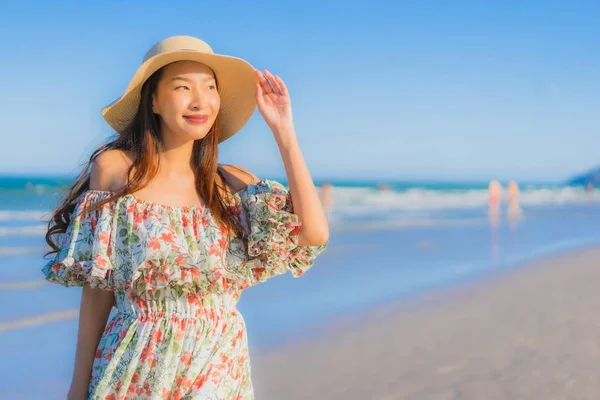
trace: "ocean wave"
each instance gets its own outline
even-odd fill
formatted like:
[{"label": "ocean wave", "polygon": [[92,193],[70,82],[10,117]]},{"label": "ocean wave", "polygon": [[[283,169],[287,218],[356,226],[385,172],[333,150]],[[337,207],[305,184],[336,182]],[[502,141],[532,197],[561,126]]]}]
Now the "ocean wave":
[{"label": "ocean wave", "polygon": [[34,253],[42,254],[45,252],[45,248],[42,246],[5,246],[0,248],[0,256],[12,256],[19,255],[36,254]]},{"label": "ocean wave", "polygon": [[9,236],[13,237],[16,236],[41,236],[45,234],[47,230],[47,226],[38,225],[40,226],[27,226],[5,227],[0,227],[0,237],[4,237]]},{"label": "ocean wave", "polygon": [[[453,209],[486,208],[488,204],[488,190],[477,189],[463,190],[436,190],[417,188],[413,188],[401,191],[382,191],[366,188],[351,188],[335,187],[333,191],[333,208],[336,215],[362,215],[387,213],[392,211],[421,212],[424,216],[430,211]],[[578,205],[594,203],[600,204],[600,190],[589,194],[583,188],[567,187],[526,189],[520,192],[519,201],[522,206],[534,207],[539,206]]]},{"label": "ocean wave", "polygon": [[[419,187],[397,190],[378,190],[372,187],[348,187],[334,186],[333,191],[333,209],[332,216],[333,220],[353,220],[357,218],[376,219],[404,216],[412,218],[428,218],[434,216],[440,211],[449,210],[486,210],[488,203],[488,193],[486,189],[480,188],[450,189],[442,189]],[[563,186],[561,187],[524,187],[520,193],[519,201],[522,207],[532,210],[536,207],[553,206],[600,204],[600,189],[591,193],[587,193],[584,188]],[[0,224],[5,221],[42,222],[50,217],[50,211],[38,210],[8,210],[0,210]],[[0,237],[12,234],[19,235],[33,235],[42,233],[43,228],[12,228],[5,225],[0,229]]]},{"label": "ocean wave", "polygon": [[49,218],[49,211],[33,210],[22,211],[12,210],[0,210],[0,221],[12,221],[16,220],[25,221],[41,221],[44,219]]}]

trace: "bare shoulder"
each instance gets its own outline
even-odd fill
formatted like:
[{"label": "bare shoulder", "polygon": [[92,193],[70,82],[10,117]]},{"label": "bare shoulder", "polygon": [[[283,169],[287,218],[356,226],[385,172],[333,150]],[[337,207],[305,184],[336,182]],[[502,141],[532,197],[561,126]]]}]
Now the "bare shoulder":
[{"label": "bare shoulder", "polygon": [[219,169],[224,178],[226,183],[234,193],[244,189],[249,185],[259,182],[260,180],[256,175],[244,168],[240,166],[235,165],[219,164]]},{"label": "bare shoulder", "polygon": [[107,150],[98,155],[93,162],[90,177],[90,189],[95,190],[117,191],[123,188],[127,182],[127,175],[132,162],[131,158],[123,151],[119,150]]}]

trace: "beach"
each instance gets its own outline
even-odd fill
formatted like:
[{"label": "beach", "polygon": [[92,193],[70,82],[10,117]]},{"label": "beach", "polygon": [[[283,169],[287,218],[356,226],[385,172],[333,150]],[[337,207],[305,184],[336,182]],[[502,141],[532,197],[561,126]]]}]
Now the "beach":
[{"label": "beach", "polygon": [[480,399],[600,399],[600,381],[597,368],[600,364],[600,297],[598,293],[600,246],[558,255],[528,263],[517,269],[496,272],[482,278],[397,301],[333,323],[312,339],[283,345],[278,349],[254,356],[253,370],[257,399]]},{"label": "beach", "polygon": [[[374,182],[334,186],[335,206],[332,216],[330,244],[307,273],[296,280],[289,273],[243,291],[238,307],[245,320],[251,354],[252,373],[257,399],[495,399],[600,398],[595,381],[595,319],[600,303],[595,297],[596,267],[600,245],[600,192],[591,196],[579,187],[534,187],[523,190],[524,218],[512,222],[503,215],[498,224],[488,222],[485,185],[431,187],[424,184],[399,184],[386,191],[378,191]],[[2,185],[15,188],[0,193],[0,302],[6,305],[0,311],[0,399],[63,399],[68,390],[76,345],[81,288],[67,288],[45,282],[42,275],[44,243],[42,222],[56,198],[56,183],[41,180],[28,190],[27,181],[9,180]]]},{"label": "beach", "polygon": [[[4,1],[2,5],[5,62],[2,66],[4,144],[0,153],[0,400],[65,400],[74,376],[83,393],[92,357],[89,391],[113,400],[154,395],[153,399],[237,400],[253,386],[256,400],[511,400],[600,399],[600,186],[599,51],[600,2],[436,2],[277,2],[128,2]],[[106,309],[116,299],[105,323],[93,324],[96,299]],[[86,284],[116,292],[87,295]],[[99,210],[89,209],[112,192],[117,194]],[[317,252],[300,247],[325,243],[326,249]],[[131,167],[123,177],[117,166],[123,162]],[[75,211],[91,211],[90,217],[76,218]]]}]

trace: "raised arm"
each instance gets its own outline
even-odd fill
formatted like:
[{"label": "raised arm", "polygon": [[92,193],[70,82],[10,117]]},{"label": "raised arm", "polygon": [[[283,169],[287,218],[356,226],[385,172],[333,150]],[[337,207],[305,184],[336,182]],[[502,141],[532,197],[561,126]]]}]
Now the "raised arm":
[{"label": "raised arm", "polygon": [[302,229],[299,236],[299,246],[316,246],[325,244],[329,239],[329,232],[327,220],[316,189],[298,143],[292,116],[291,102],[287,88],[283,80],[267,71],[263,74],[257,71],[258,82],[256,90],[256,94],[259,111],[272,131],[278,146],[287,175],[290,191],[294,206],[294,212],[302,223]]}]

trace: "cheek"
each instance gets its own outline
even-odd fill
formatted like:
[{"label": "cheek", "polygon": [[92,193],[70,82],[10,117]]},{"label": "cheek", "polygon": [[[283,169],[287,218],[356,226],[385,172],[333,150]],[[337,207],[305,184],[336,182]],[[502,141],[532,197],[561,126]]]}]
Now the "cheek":
[{"label": "cheek", "polygon": [[213,110],[218,111],[220,108],[220,96],[217,94],[213,96],[212,95],[209,101],[209,103],[213,109]]},{"label": "cheek", "polygon": [[182,111],[181,110],[186,110],[189,103],[189,99],[184,95],[178,95],[176,96],[172,96],[170,99],[170,110],[171,110],[176,113],[181,113]]},{"label": "cheek", "polygon": [[160,106],[160,113],[162,118],[166,120],[170,120],[174,118],[174,116],[178,114],[182,108],[185,108],[185,99],[181,96],[165,96],[161,99]]}]

